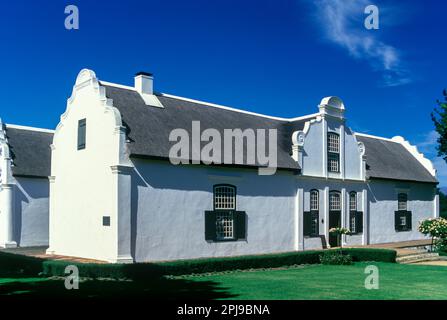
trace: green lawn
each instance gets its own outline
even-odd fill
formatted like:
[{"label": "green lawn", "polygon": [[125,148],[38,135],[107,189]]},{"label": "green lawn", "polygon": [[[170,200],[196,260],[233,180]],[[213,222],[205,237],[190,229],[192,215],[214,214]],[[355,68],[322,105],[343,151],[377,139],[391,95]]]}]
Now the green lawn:
[{"label": "green lawn", "polygon": [[[375,262],[377,263],[356,263],[351,266],[337,266],[309,265],[288,269],[236,272],[199,276],[187,276],[170,279],[163,278],[134,281],[107,281],[93,280],[80,282],[80,290],[65,290],[63,280],[57,279],[35,278],[0,278],[0,295],[12,295],[28,297],[56,296],[61,297],[120,297],[141,296],[160,299],[193,298],[218,299],[447,299],[447,267],[408,265]],[[364,286],[365,277],[364,270],[368,264],[376,265],[379,269],[380,275],[380,288],[376,290],[366,290]]]},{"label": "green lawn", "polygon": [[[236,299],[447,299],[447,267],[412,265],[405,265],[389,263],[377,263],[357,263],[351,266],[336,266],[312,265],[294,269],[247,272],[242,272],[199,277],[185,277],[190,280],[216,282],[223,288],[229,288],[229,292]],[[366,290],[364,284],[365,278],[364,269],[369,264],[376,265],[379,269],[379,290]]]}]

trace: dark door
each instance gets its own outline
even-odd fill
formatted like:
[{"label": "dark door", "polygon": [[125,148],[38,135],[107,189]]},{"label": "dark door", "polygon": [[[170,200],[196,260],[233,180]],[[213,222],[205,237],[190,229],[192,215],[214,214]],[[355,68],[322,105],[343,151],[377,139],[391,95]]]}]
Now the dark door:
[{"label": "dark door", "polygon": [[[341,212],[339,211],[330,211],[329,214],[329,229],[339,227],[341,227]],[[337,236],[330,233],[329,236],[329,243],[331,247],[336,247],[340,246],[340,236]]]}]

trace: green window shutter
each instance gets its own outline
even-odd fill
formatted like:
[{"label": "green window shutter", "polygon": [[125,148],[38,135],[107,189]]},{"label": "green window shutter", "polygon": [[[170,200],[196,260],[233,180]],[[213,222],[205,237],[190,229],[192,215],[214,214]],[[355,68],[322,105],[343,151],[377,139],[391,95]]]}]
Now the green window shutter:
[{"label": "green window shutter", "polygon": [[412,230],[412,213],[411,211],[407,211],[405,212],[406,218],[406,230]]},{"label": "green window shutter", "polygon": [[214,211],[205,211],[205,240],[208,241],[215,241],[216,239],[216,216]]},{"label": "green window shutter", "polygon": [[401,230],[400,223],[400,213],[401,212],[397,211],[395,213],[395,229],[396,231],[400,231]]},{"label": "green window shutter", "polygon": [[78,121],[78,142],[77,149],[80,150],[85,149],[86,145],[86,119],[82,119]]},{"label": "green window shutter", "polygon": [[311,212],[304,212],[303,217],[303,232],[304,236],[310,236],[311,234],[311,225],[312,221]]},{"label": "green window shutter", "polygon": [[319,234],[319,230],[318,232],[319,226],[319,212],[317,211],[312,211],[311,214],[311,223],[310,230],[311,236],[318,236]]},{"label": "green window shutter", "polygon": [[363,212],[357,211],[356,213],[355,211],[356,217],[356,233],[362,233],[363,231]]},{"label": "green window shutter", "polygon": [[247,220],[245,211],[235,211],[234,215],[235,223],[235,238],[238,240],[242,239],[246,239],[246,229],[247,225],[246,222]]}]

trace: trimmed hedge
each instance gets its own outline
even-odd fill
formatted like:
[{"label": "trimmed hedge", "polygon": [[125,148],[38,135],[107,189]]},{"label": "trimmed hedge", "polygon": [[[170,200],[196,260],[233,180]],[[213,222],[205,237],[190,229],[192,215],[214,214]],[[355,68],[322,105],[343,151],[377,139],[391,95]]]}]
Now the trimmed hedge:
[{"label": "trimmed hedge", "polygon": [[368,248],[347,248],[342,250],[343,252],[348,254],[352,256],[354,261],[370,261],[385,262],[389,262],[393,263],[396,262],[396,257],[397,251],[388,249]]},{"label": "trimmed hedge", "polygon": [[[273,268],[293,265],[312,264],[320,264],[320,255],[328,251],[322,250],[294,252],[275,254],[258,255],[218,258],[197,259],[189,260],[181,260],[170,262],[123,264],[89,264],[75,263],[67,261],[61,261],[47,260],[43,262],[43,274],[50,276],[65,276],[64,270],[67,265],[74,265],[78,266],[81,277],[102,278],[128,278],[132,279],[160,277],[164,275],[176,275],[195,274],[257,268]],[[384,249],[356,248],[345,248],[342,253],[351,255],[354,261],[370,261],[395,262],[396,256],[396,251]]]},{"label": "trimmed hedge", "polygon": [[33,276],[37,276],[41,272],[43,268],[42,264],[44,261],[43,259],[27,256],[9,253],[4,252],[0,252],[0,277],[7,277],[12,276],[17,277],[24,276],[22,277]]}]

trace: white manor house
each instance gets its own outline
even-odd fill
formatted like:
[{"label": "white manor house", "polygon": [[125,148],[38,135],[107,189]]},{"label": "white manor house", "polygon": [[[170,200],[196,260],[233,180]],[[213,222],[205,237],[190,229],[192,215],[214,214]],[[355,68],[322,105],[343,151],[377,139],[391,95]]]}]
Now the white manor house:
[{"label": "white manor house", "polygon": [[[92,70],[83,69],[78,76],[66,108],[55,131],[4,125],[0,135],[1,156],[0,229],[0,246],[41,245],[50,242],[46,253],[124,263],[273,253],[325,248],[341,245],[362,245],[424,239],[417,227],[419,220],[439,216],[436,173],[432,163],[400,136],[389,139],[351,131],[345,118],[345,106],[338,97],[323,98],[316,113],[291,119],[268,116],[171,95],[154,92],[152,74],[137,73],[133,87],[101,81]],[[229,157],[230,163],[197,163],[194,151],[180,154],[175,164],[170,153],[174,144],[171,135],[175,129],[191,134],[193,122],[199,122],[202,130],[212,129],[221,134],[227,129],[276,130],[276,173],[260,175],[261,162],[235,159],[252,147],[248,143],[237,144]],[[347,227],[352,234],[338,239],[328,232],[333,227]],[[32,140],[15,137],[20,130],[38,138]],[[271,147],[258,137],[256,142],[266,151]],[[31,183],[34,192],[23,192]],[[222,148],[222,157],[228,156],[228,149]],[[199,147],[206,148],[207,143],[202,141]]]}]

